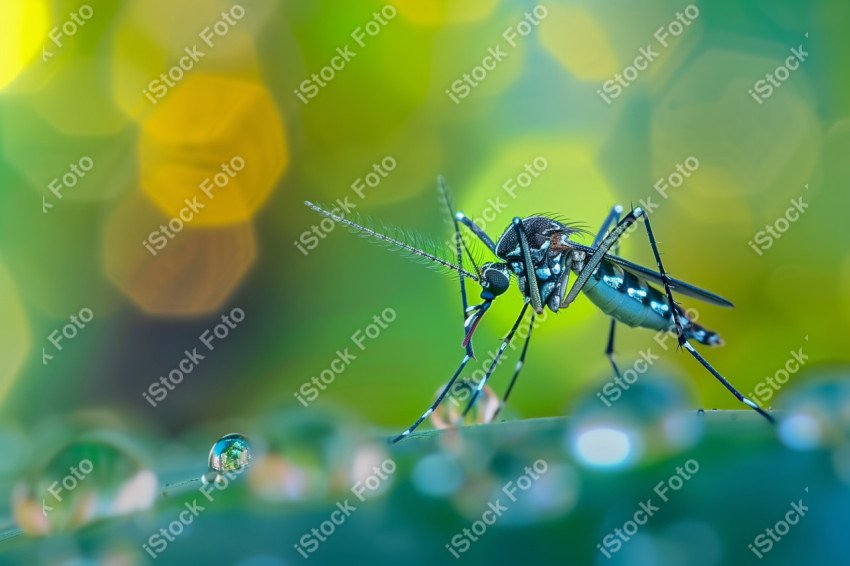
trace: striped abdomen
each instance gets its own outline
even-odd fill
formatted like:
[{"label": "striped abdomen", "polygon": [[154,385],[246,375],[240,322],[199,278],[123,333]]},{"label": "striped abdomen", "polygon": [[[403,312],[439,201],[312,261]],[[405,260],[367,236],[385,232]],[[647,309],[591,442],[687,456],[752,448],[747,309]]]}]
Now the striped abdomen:
[{"label": "striped abdomen", "polygon": [[[618,265],[603,260],[583,289],[584,294],[604,312],[619,321],[630,326],[659,330],[675,331],[675,324],[672,318],[666,296],[663,292],[649,285],[645,280],[623,269]],[[687,317],[682,309],[676,306],[675,310],[687,338],[706,345],[716,345],[722,342],[718,335],[700,326]]]}]

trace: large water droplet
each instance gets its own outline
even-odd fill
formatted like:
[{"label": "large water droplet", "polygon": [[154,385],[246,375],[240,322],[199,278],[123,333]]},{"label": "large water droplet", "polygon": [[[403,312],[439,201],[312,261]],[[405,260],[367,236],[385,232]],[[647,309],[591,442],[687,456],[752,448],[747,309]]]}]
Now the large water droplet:
[{"label": "large water droplet", "polygon": [[142,457],[123,436],[109,431],[98,431],[86,433],[60,443],[58,448],[39,450],[29,474],[13,489],[13,513],[20,527],[28,534],[41,535],[70,531],[100,519],[128,514],[149,508],[154,501],[157,491],[157,478],[145,463],[149,460]]},{"label": "large water droplet", "polygon": [[568,449],[579,461],[593,467],[628,467],[643,459],[661,458],[686,449],[699,441],[705,421],[695,412],[688,409],[684,392],[676,381],[656,378],[644,375],[636,382],[629,385],[628,389],[620,390],[617,397],[600,393],[586,397],[579,402],[573,413],[574,417],[569,427],[566,441]]},{"label": "large water droplet", "polygon": [[843,368],[822,373],[819,377],[781,398],[778,404],[783,410],[779,425],[779,436],[788,447],[802,450],[826,447],[836,447],[850,443],[850,383],[847,378],[849,372]]}]

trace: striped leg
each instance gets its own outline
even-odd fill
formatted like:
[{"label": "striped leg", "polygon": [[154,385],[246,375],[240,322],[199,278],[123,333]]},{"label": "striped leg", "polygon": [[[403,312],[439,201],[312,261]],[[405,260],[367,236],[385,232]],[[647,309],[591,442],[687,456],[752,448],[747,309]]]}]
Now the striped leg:
[{"label": "striped leg", "polygon": [[483,244],[495,255],[496,255],[496,245],[488,235],[476,224],[462,212],[456,212],[455,217],[456,221],[460,222],[476,235]]},{"label": "striped leg", "polygon": [[[597,234],[593,243],[593,247],[598,246],[611,226],[618,223],[623,210],[621,205],[615,205],[609,213]],[[611,316],[607,345],[605,351],[606,356],[610,363],[617,378],[622,377],[614,356],[614,344],[616,323],[616,319]],[[619,243],[616,241],[612,248],[613,253],[617,255],[619,248]]]},{"label": "striped leg", "polygon": [[459,366],[454,373],[451,378],[431,406],[406,430],[391,440],[392,443],[396,443],[407,436],[415,430],[425,419],[429,417],[440,404],[459,376],[471,358],[469,355],[465,355]]},{"label": "striped leg", "polygon": [[688,352],[727,389],[741,402],[753,409],[773,424],[775,419],[753,401],[743,395],[712,366],[703,357],[690,343],[685,335],[680,321],[676,314],[669,278],[664,269],[649,218],[644,214],[644,222],[649,240],[666,293],[671,314],[675,324],[679,343]]},{"label": "striped leg", "polygon": [[493,415],[492,420],[495,420],[499,413],[506,403],[518,378],[520,372],[524,365],[535,318],[535,316],[532,312],[529,323],[528,331],[520,357],[516,365],[513,375],[504,395],[501,403]]},{"label": "striped leg", "polygon": [[509,332],[503,340],[498,351],[481,381],[477,384],[476,389],[462,414],[465,417],[474,405],[481,391],[492,374],[506,348],[511,341],[517,329],[527,310],[529,304],[527,301],[523,306],[519,315]]},{"label": "striped leg", "polygon": [[[639,207],[629,212],[602,240],[592,255],[586,262],[563,302],[565,306],[572,302],[592,275],[607,252],[630,226],[642,217],[647,233],[665,289],[671,313],[675,313],[674,303],[669,278],[664,270],[650,222],[644,210]],[[741,394],[700,355],[689,342],[685,336],[681,326],[681,322],[674,316],[673,318],[676,328],[680,345],[684,348],[719,381],[740,401],[756,411],[770,421],[774,423],[774,419],[754,402]]]}]

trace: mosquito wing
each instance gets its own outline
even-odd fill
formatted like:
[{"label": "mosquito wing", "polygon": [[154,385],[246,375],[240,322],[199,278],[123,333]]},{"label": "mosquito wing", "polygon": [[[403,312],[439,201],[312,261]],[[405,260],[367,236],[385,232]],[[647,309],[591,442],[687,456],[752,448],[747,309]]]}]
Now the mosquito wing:
[{"label": "mosquito wing", "polygon": [[[670,278],[672,290],[676,293],[698,299],[711,304],[726,307],[730,307],[734,306],[730,301],[716,294],[677,279]],[[613,255],[607,253],[602,260],[616,264],[635,275],[642,277],[658,285],[663,285],[661,277],[658,272]],[[575,247],[590,254],[594,252],[596,248],[588,246],[584,246],[570,241],[570,245]]]}]

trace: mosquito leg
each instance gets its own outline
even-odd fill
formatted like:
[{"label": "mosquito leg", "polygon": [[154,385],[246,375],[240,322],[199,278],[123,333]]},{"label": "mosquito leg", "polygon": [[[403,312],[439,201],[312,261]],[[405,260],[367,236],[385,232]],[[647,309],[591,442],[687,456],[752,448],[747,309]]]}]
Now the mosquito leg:
[{"label": "mosquito leg", "polygon": [[460,222],[476,235],[483,244],[488,247],[493,254],[496,255],[496,245],[492,240],[474,221],[469,218],[462,212],[456,212],[455,217],[456,221]]},{"label": "mosquito leg", "polygon": [[748,398],[743,395],[714,368],[702,356],[690,343],[684,333],[681,322],[677,314],[672,294],[669,278],[664,269],[648,215],[644,215],[644,222],[649,240],[666,293],[670,309],[671,317],[675,323],[679,344],[686,350],[725,387],[741,402],[753,409],[773,424],[774,418]]},{"label": "mosquito leg", "polygon": [[[597,247],[604,237],[611,225],[619,222],[620,216],[623,210],[621,205],[614,205],[606,218],[597,234],[593,243],[593,247]],[[605,353],[612,367],[615,374],[618,378],[622,377],[614,357],[614,340],[615,336],[616,320],[612,316],[610,323],[607,346],[606,345]],[[612,251],[617,255],[619,248],[619,241],[616,241],[612,247]]]},{"label": "mosquito leg", "polygon": [[575,281],[561,303],[561,308],[565,308],[571,304],[593,274],[608,251],[614,246],[625,231],[642,216],[646,214],[644,210],[638,207],[629,212],[600,242],[596,249],[589,259],[586,260]]},{"label": "mosquito leg", "polygon": [[617,378],[623,379],[615,359],[614,350],[614,342],[616,323],[615,319],[611,318],[607,345],[605,351],[606,356],[610,363]]},{"label": "mosquito leg", "polygon": [[469,402],[461,415],[465,417],[474,405],[481,391],[492,374],[506,348],[511,341],[530,303],[526,302],[511,329],[502,342],[501,345],[483,378],[477,385],[475,390]]},{"label": "mosquito leg", "polygon": [[618,223],[623,210],[622,206],[616,204],[609,213],[604,221],[593,242],[593,247],[598,246],[612,224]]},{"label": "mosquito leg", "polygon": [[392,439],[390,443],[396,443],[410,434],[427,418],[434,412],[451,388],[471,358],[467,353],[449,381],[433,403],[410,427],[400,434]]},{"label": "mosquito leg", "polygon": [[542,314],[543,310],[542,300],[538,283],[536,273],[522,220],[520,217],[514,217],[512,221],[513,228],[516,232],[525,269],[528,295],[535,313]]},{"label": "mosquito leg", "polygon": [[505,392],[501,403],[497,408],[492,419],[494,420],[506,403],[512,391],[520,373],[524,365],[534,323],[535,316],[532,312],[529,323],[528,331],[520,357],[515,367],[513,375]]},{"label": "mosquito leg", "polygon": [[686,341],[683,328],[679,318],[676,314],[676,305],[672,294],[671,285],[671,281],[664,268],[648,216],[644,213],[644,223],[652,251],[654,255],[667,299],[671,318],[674,322],[678,339],[679,345],[683,347]]},{"label": "mosquito leg", "polygon": [[700,354],[690,343],[686,338],[682,345],[689,353],[725,387],[741,402],[753,409],[772,423],[775,423],[774,418],[768,413],[760,407],[753,401],[743,395],[730,383],[712,366]]},{"label": "mosquito leg", "polygon": [[719,381],[740,401],[755,410],[771,422],[775,422],[773,418],[755,403],[741,394],[700,355],[690,344],[681,329],[681,323],[675,316],[675,308],[668,277],[664,271],[650,223],[644,210],[639,207],[628,213],[603,239],[591,257],[584,265],[564,302],[566,306],[572,302],[592,275],[607,252],[630,226],[640,218],[644,218],[647,232],[665,288],[672,316],[676,325],[680,345],[684,348]]}]

